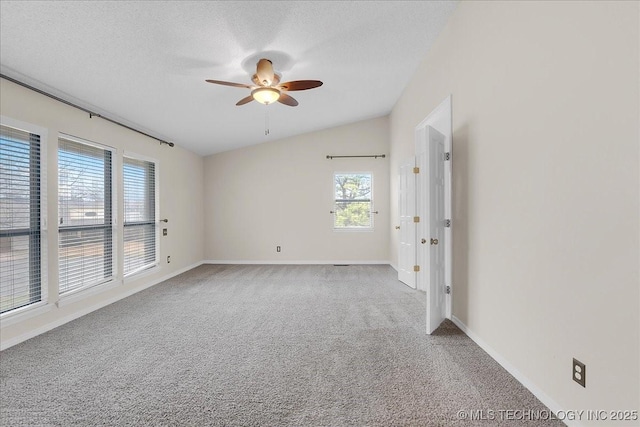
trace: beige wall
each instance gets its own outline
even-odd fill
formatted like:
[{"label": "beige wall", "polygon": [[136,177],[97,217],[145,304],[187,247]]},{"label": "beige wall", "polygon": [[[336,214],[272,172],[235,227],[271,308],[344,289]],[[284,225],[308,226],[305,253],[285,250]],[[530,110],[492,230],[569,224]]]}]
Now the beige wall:
[{"label": "beige wall", "polygon": [[[391,189],[397,188],[397,162],[413,153],[413,130],[450,93],[453,98],[453,248],[453,314],[477,340],[505,362],[554,409],[605,409],[636,410],[640,408],[639,333],[639,3],[633,2],[462,2],[393,110],[391,117]],[[571,380],[572,357],[586,363],[588,375],[586,389]],[[397,262],[396,235],[392,235],[390,247],[392,263]],[[396,204],[396,192],[392,190],[391,207]],[[395,210],[390,223],[397,222]]]},{"label": "beige wall", "polygon": [[[144,136],[98,118],[89,118],[88,114],[3,79],[0,82],[1,97],[0,114],[9,118],[45,128],[48,134],[46,163],[48,223],[47,243],[48,249],[47,278],[50,309],[37,316],[14,323],[3,317],[1,335],[3,347],[57,325],[123,297],[200,263],[203,258],[203,201],[203,162],[202,158],[177,146],[172,148]],[[159,173],[159,217],[170,221],[162,227],[168,229],[168,235],[160,238],[160,266],[103,292],[84,297],[72,298],[74,302],[64,303],[59,307],[55,304],[58,300],[57,281],[57,137],[60,132],[116,148],[116,160],[120,166],[124,151],[156,160]],[[118,228],[117,241],[122,241],[122,231]],[[166,256],[171,256],[171,264],[166,263]],[[122,219],[122,202],[118,207]],[[122,254],[117,252],[118,259],[122,261]]]},{"label": "beige wall", "polygon": [[[389,198],[388,117],[383,117],[213,155],[205,158],[205,259],[214,262],[320,262],[374,262],[389,263]],[[332,218],[333,172],[373,172],[374,204],[380,214],[374,216],[375,228],[374,232],[334,232]],[[366,155],[370,154],[388,154],[386,159],[326,159],[326,155]],[[278,245],[283,249],[281,253],[275,252]]]}]

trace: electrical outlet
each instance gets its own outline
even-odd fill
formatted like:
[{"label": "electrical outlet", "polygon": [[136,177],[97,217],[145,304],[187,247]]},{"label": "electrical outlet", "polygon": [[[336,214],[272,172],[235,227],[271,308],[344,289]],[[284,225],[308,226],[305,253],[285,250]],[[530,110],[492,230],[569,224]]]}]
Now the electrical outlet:
[{"label": "electrical outlet", "polygon": [[167,257],[167,263],[170,263],[171,261],[170,257],[171,258],[172,257],[168,256]]},{"label": "electrical outlet", "polygon": [[276,250],[279,254],[281,251],[281,246],[277,246],[276,249]]},{"label": "electrical outlet", "polygon": [[586,388],[586,368],[585,364],[581,362],[574,358],[573,359],[573,365],[572,374],[573,380],[582,386]]}]

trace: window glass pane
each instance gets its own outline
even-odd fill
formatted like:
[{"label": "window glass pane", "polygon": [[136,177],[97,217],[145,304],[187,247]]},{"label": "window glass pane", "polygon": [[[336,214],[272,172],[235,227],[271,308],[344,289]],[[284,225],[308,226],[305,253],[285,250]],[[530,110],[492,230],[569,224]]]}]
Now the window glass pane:
[{"label": "window glass pane", "polygon": [[5,312],[40,301],[42,297],[41,272],[40,181],[40,136],[3,125],[0,128],[0,312]]},{"label": "window glass pane", "polygon": [[156,185],[155,180],[155,164],[151,162],[125,157],[123,163],[124,199],[124,274],[129,275],[151,267],[157,264],[156,244],[157,232],[155,202]]},{"label": "window glass pane", "polygon": [[71,141],[61,139],[58,153],[59,175],[59,202],[58,206],[59,214],[59,225],[63,227],[101,224],[105,224],[105,197],[110,196],[105,194],[105,150]]},{"label": "window glass pane", "polygon": [[111,265],[112,254],[111,244],[106,244],[105,233],[111,233],[104,229],[81,229],[60,231],[59,242],[59,270],[60,292],[66,292],[100,283],[112,276]]},{"label": "window glass pane", "polygon": [[60,137],[58,155],[58,194],[59,234],[59,289],[61,294],[74,290],[102,283],[113,277],[113,263],[112,242],[113,238],[112,217],[112,154],[110,150]]},{"label": "window glass pane", "polygon": [[372,205],[372,175],[368,173],[338,173],[334,175],[334,189],[335,201],[334,228],[372,228],[372,223],[371,211]]},{"label": "window glass pane", "polygon": [[126,226],[124,230],[124,268],[125,274],[135,272],[155,264],[156,258],[155,254],[156,244],[155,240],[156,228],[155,224]]},{"label": "window glass pane", "polygon": [[129,223],[143,221],[155,221],[155,163],[127,158],[125,156],[123,171],[124,186],[125,214],[125,223]]},{"label": "window glass pane", "polygon": [[0,143],[0,189],[2,196],[2,202],[0,214],[0,222],[2,229],[21,228],[29,228],[30,224],[30,146],[28,142],[28,134],[19,136],[27,140],[17,140],[4,135],[4,131]]}]

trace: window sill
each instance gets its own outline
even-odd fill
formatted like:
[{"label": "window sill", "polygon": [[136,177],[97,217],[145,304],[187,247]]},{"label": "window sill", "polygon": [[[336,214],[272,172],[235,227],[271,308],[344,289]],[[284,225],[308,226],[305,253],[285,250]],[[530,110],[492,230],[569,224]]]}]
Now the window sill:
[{"label": "window sill", "polygon": [[133,272],[124,277],[123,283],[126,284],[144,277],[158,272],[159,268],[159,263],[151,266],[147,268]]},{"label": "window sill", "polygon": [[56,303],[57,307],[62,307],[82,300],[94,295],[97,295],[110,289],[112,289],[122,284],[122,280],[116,280],[115,278],[111,280],[88,288],[79,289],[68,294],[61,295],[59,301]]},{"label": "window sill", "polygon": [[0,315],[0,323],[2,327],[6,327],[43,314],[49,311],[53,308],[53,305],[45,302],[39,302],[23,307],[22,307]]},{"label": "window sill", "polygon": [[357,233],[364,232],[373,232],[375,228],[334,228],[333,231],[336,232],[359,232]]}]

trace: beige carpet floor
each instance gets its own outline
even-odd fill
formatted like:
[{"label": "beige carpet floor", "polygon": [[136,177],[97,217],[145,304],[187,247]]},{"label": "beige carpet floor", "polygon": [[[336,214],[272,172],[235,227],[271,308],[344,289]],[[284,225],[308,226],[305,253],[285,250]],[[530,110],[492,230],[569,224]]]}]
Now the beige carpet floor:
[{"label": "beige carpet floor", "polygon": [[[389,266],[280,265],[203,265],[0,353],[0,422],[7,426],[470,426],[564,426],[558,420],[530,420],[550,414],[547,408],[448,320],[433,336],[425,335],[425,296],[398,282],[395,271]],[[524,411],[528,420],[503,419],[500,411]]]}]

